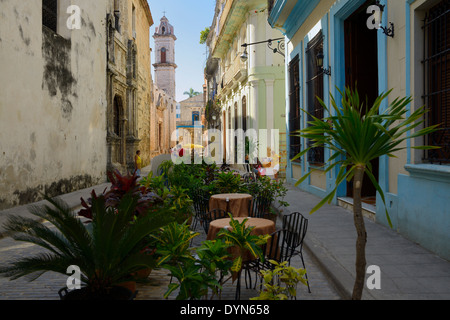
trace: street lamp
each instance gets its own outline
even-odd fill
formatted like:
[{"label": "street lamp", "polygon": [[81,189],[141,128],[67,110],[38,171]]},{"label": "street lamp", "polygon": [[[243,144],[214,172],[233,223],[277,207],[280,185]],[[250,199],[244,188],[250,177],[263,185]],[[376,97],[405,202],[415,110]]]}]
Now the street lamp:
[{"label": "street lamp", "polygon": [[[388,36],[393,38],[394,36],[394,24],[391,22],[389,22],[390,28],[384,27],[380,25],[380,27],[383,31],[384,34]],[[379,19],[381,25],[383,13],[384,11],[385,5],[382,5],[379,0],[377,0],[375,4],[375,5],[379,7]]]},{"label": "street lamp", "polygon": [[316,62],[317,66],[321,72],[322,71],[325,74],[331,76],[331,67],[329,67],[326,69],[324,69],[323,64],[324,59],[324,55],[322,51],[320,51],[316,57]]},{"label": "street lamp", "polygon": [[[244,47],[244,51],[242,55],[240,57],[243,62],[247,61],[248,57],[247,47],[253,45],[264,43],[268,43],[268,48],[272,50],[274,52],[272,53],[277,53],[285,57],[284,52],[285,46],[284,42],[284,38],[279,38],[275,39],[270,39],[263,41],[252,43],[245,43],[240,46]],[[278,41],[277,43],[277,47],[275,48],[272,47],[272,42],[274,41]]]},{"label": "street lamp", "polygon": [[245,48],[243,53],[240,57],[243,62],[247,61],[248,57],[247,49]]}]

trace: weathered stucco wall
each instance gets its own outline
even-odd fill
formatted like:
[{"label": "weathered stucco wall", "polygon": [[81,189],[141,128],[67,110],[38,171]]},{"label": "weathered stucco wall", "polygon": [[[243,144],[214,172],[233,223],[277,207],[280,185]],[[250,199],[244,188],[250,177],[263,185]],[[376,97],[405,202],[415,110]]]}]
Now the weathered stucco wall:
[{"label": "weathered stucco wall", "polygon": [[40,199],[43,192],[53,196],[91,186],[106,179],[106,72],[106,47],[105,22],[108,0],[81,0],[76,3],[81,8],[81,28],[72,30],[66,28],[66,21],[71,15],[65,13],[64,1],[59,1],[60,5],[57,34],[42,25],[42,1],[25,1],[1,0],[0,27],[0,209],[25,204]]}]

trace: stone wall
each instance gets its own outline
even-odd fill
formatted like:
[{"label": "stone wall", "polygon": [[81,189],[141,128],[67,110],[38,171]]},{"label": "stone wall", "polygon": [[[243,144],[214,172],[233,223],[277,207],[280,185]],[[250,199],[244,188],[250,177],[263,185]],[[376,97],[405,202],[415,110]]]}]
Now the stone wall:
[{"label": "stone wall", "polygon": [[60,0],[56,33],[42,24],[42,1],[24,1],[2,0],[0,18],[0,61],[1,65],[0,82],[0,210],[42,199],[43,192],[53,196],[94,185],[106,180],[106,75],[106,33],[105,22],[108,0],[91,1],[81,0],[77,3],[80,9],[80,29],[69,30],[66,22],[72,16],[65,11],[70,2]]}]

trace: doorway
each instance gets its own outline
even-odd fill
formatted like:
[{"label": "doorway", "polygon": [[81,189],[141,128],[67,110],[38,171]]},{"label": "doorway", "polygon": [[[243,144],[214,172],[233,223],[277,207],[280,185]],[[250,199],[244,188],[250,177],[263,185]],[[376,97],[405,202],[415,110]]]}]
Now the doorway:
[{"label": "doorway", "polygon": [[[361,100],[365,101],[366,97],[370,107],[378,96],[378,55],[377,32],[366,27],[366,23],[369,15],[366,13],[367,7],[376,2],[372,0],[366,2],[344,21],[345,53],[345,85],[358,90]],[[363,181],[362,192],[363,202],[375,205],[376,194],[376,190],[366,174]],[[372,173],[378,181],[379,174],[379,159],[372,160]],[[347,183],[347,197],[353,197],[353,186],[352,181]]]}]

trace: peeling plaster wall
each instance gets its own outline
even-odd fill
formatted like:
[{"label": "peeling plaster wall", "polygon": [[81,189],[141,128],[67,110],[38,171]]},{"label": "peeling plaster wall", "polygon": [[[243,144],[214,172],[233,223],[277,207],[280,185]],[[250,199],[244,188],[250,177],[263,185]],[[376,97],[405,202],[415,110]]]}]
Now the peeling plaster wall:
[{"label": "peeling plaster wall", "polygon": [[65,26],[70,14],[64,13],[70,1],[59,0],[60,7],[57,34],[42,26],[42,1],[26,1],[0,0],[0,148],[0,210],[40,200],[42,192],[54,196],[106,181],[106,34],[105,22],[108,0],[81,0],[76,3],[81,8],[81,30],[70,30]]}]

